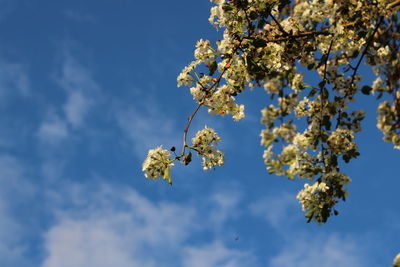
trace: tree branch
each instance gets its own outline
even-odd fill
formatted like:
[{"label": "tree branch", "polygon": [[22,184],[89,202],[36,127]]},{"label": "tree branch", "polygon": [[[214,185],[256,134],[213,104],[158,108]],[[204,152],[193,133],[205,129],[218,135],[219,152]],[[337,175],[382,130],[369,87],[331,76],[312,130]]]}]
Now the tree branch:
[{"label": "tree branch", "polygon": [[219,84],[222,77],[226,71],[230,67],[233,56],[235,55],[240,46],[243,39],[241,39],[239,43],[232,52],[229,61],[216,79],[213,83],[209,88],[205,88],[201,83],[199,83],[202,87],[206,89],[206,93],[203,97],[199,102],[197,106],[193,112],[188,118],[188,121],[183,134],[183,145],[181,154],[175,157],[175,159],[181,159],[185,154],[185,150],[187,146],[188,148],[187,141],[187,134],[193,119],[196,115],[199,110],[204,104],[209,92],[212,90]]},{"label": "tree branch", "polygon": [[327,76],[326,78],[327,72],[327,67],[330,54],[333,45],[334,39],[333,37],[330,43],[328,51],[326,55],[325,64],[324,62],[323,82],[323,86],[320,86],[321,108],[320,106],[320,123],[319,125],[321,146],[322,160],[323,165],[325,166],[325,152],[326,150],[323,143],[322,134],[323,120],[324,100],[323,94],[324,94],[323,90],[325,87],[327,80]]},{"label": "tree branch", "polygon": [[[349,95],[352,90],[352,89],[355,79],[358,69],[363,59],[366,54],[368,49],[371,44],[374,37],[384,19],[383,17],[380,17],[378,22],[375,27],[372,33],[369,37],[366,43],[366,45],[355,67],[350,67],[353,69],[353,73],[351,77],[350,86],[346,92],[343,98],[344,100],[349,97]],[[341,123],[341,110],[339,110],[336,127],[335,128],[339,127]]]}]

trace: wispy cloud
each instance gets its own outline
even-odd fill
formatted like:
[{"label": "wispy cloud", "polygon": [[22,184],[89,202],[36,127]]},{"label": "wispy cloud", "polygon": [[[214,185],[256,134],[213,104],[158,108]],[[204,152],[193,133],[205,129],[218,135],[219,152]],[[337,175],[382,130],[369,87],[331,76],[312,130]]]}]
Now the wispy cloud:
[{"label": "wispy cloud", "polygon": [[74,127],[78,127],[82,125],[82,123],[87,115],[89,110],[93,104],[96,93],[101,89],[95,80],[94,80],[90,71],[87,67],[85,67],[74,58],[70,53],[66,53],[61,72],[57,80],[58,84],[64,89],[67,95],[67,100],[63,108],[65,113],[66,120]]},{"label": "wispy cloud", "polygon": [[24,166],[15,158],[8,155],[0,155],[0,266],[27,266],[25,260],[25,255],[27,247],[24,243],[24,239],[28,232],[21,221],[17,216],[16,208],[28,199],[31,199],[34,192],[34,187],[24,179]]},{"label": "wispy cloud", "polygon": [[270,260],[269,267],[308,267],[312,266],[327,267],[335,267],[340,266],[347,267],[376,266],[371,262],[370,262],[364,250],[363,252],[364,247],[360,244],[357,244],[352,238],[346,238],[336,234],[314,235],[309,234],[305,235],[294,235],[287,243],[277,255]]},{"label": "wispy cloud", "polygon": [[[250,210],[253,214],[262,218],[266,220],[269,224],[277,229],[281,228],[283,224],[287,227],[302,215],[298,212],[300,206],[298,202],[295,197],[295,194],[291,194],[287,192],[283,192],[278,195],[271,195],[258,200],[250,204]],[[299,216],[294,216],[295,213],[299,213]]]},{"label": "wispy cloud", "polygon": [[[197,244],[193,242],[192,237],[204,231],[210,232],[214,226],[210,220],[210,215],[199,207],[188,204],[160,201],[152,201],[135,191],[103,185],[90,188],[76,184],[70,187],[69,192],[62,194],[71,194],[70,196],[54,197],[55,208],[65,199],[74,199],[74,205],[67,209],[56,208],[57,222],[45,235],[45,247],[48,255],[43,263],[42,267],[85,266],[172,266],[230,266],[254,266],[254,256],[249,252],[229,248],[221,241],[215,240],[210,243]],[[206,200],[215,201],[214,197],[208,196]]]},{"label": "wispy cloud", "polygon": [[64,91],[66,95],[66,100],[61,109],[53,107],[49,107],[48,114],[39,126],[38,134],[41,140],[45,141],[49,140],[52,142],[62,140],[68,137],[72,129],[79,129],[83,127],[89,113],[96,103],[96,98],[101,88],[93,78],[91,71],[80,63],[68,52],[66,52],[62,64],[60,72],[54,77],[57,83]]},{"label": "wispy cloud", "polygon": [[215,230],[219,231],[225,224],[228,220],[240,216],[240,211],[238,208],[241,198],[241,194],[239,191],[230,189],[232,190],[222,190],[215,193],[209,198],[209,203],[211,207],[209,208],[210,212],[209,219],[214,227]]},{"label": "wispy cloud", "polygon": [[44,121],[42,122],[38,131],[39,136],[43,141],[52,143],[57,142],[67,137],[68,136],[68,132],[67,123],[56,114],[52,113],[49,113]]},{"label": "wispy cloud", "polygon": [[[355,235],[349,235],[345,236],[341,234],[333,232],[324,232],[321,228],[302,229],[305,224],[299,204],[295,197],[295,193],[283,192],[283,193],[265,197],[255,201],[249,207],[250,211],[253,215],[261,218],[270,224],[277,235],[280,245],[277,254],[267,260],[269,267],[312,267],[316,266],[321,267],[332,267],[336,266],[351,267],[359,267],[376,266],[370,261],[374,259],[368,255],[369,248],[366,242],[362,242],[359,236]],[[311,224],[310,227],[318,227]]]},{"label": "wispy cloud", "polygon": [[184,250],[183,266],[188,267],[231,267],[254,266],[258,266],[255,257],[251,253],[237,249],[228,248],[225,245],[218,241],[209,244],[204,246],[194,247],[189,247]]},{"label": "wispy cloud", "polygon": [[2,102],[10,95],[17,93],[23,96],[28,96],[30,89],[30,80],[27,73],[26,68],[21,64],[17,63],[13,63],[7,62],[1,59],[0,60],[0,101]]},{"label": "wispy cloud", "polygon": [[124,134],[130,141],[136,154],[140,158],[145,157],[147,150],[162,145],[167,146],[171,146],[180,144],[182,131],[176,124],[175,120],[169,116],[168,116],[153,102],[155,100],[147,99],[144,104],[137,103],[135,107],[125,108],[124,105],[117,107],[115,114],[118,125]]}]

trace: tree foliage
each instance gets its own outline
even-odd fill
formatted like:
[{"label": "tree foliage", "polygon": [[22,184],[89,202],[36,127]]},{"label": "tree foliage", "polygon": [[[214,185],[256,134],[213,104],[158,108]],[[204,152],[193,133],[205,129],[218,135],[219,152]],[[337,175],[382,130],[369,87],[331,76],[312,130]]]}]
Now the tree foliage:
[{"label": "tree foliage", "polygon": [[[349,196],[345,186],[352,180],[340,169],[342,164],[348,163],[360,155],[354,137],[361,129],[361,122],[366,114],[363,110],[359,110],[353,105],[359,92],[366,95],[373,95],[379,101],[377,127],[382,131],[384,140],[393,144],[395,148],[400,149],[400,92],[399,88],[400,66],[400,25],[398,13],[400,0],[297,0],[293,1],[263,0],[213,0],[215,5],[211,8],[210,23],[218,29],[223,29],[222,39],[214,44],[207,40],[197,41],[193,60],[177,77],[178,86],[188,86],[197,104],[186,125],[181,152],[177,154],[173,146],[169,151],[160,147],[150,150],[143,164],[143,170],[147,178],[157,179],[162,177],[171,183],[170,170],[176,160],[188,166],[191,161],[192,153],[201,156],[205,171],[224,164],[224,155],[217,147],[220,138],[213,129],[207,127],[197,133],[189,143],[187,139],[188,130],[194,117],[201,107],[207,107],[209,113],[222,116],[229,115],[239,122],[244,116],[244,105],[236,103],[235,97],[247,89],[264,88],[274,102],[261,111],[261,121],[265,128],[261,132],[261,143],[265,148],[263,156],[268,172],[291,179],[299,178],[309,180],[297,195],[308,222],[325,223],[331,214],[338,215],[335,204]],[[359,71],[361,63],[368,65],[376,76],[373,84],[365,84]],[[319,81],[316,85],[304,83],[304,75],[315,71],[319,76]]]}]

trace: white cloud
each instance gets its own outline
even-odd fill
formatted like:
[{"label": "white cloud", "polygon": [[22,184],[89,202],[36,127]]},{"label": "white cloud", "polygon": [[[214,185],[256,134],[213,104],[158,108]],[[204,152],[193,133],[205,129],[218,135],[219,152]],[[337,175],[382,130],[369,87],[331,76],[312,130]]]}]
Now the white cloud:
[{"label": "white cloud", "polygon": [[79,91],[73,91],[68,94],[68,98],[67,101],[64,106],[64,109],[67,121],[72,125],[76,127],[81,126],[85,116],[88,113],[90,105],[91,105],[89,100],[88,99],[84,97],[83,93]]},{"label": "white cloud", "polygon": [[32,198],[34,191],[34,187],[24,179],[25,172],[24,167],[18,160],[13,157],[6,155],[0,155],[0,266],[28,266],[24,264],[24,254],[27,248],[24,244],[24,239],[28,232],[24,226],[22,221],[16,217],[16,208],[28,199]]},{"label": "white cloud", "polygon": [[184,255],[183,266],[188,267],[234,267],[253,266],[257,266],[254,256],[247,252],[236,249],[232,249],[228,248],[220,242],[216,241],[214,243],[200,247],[189,247],[184,250]]},{"label": "white cloud", "polygon": [[49,114],[46,119],[42,122],[39,128],[38,133],[39,138],[43,141],[53,143],[61,140],[67,137],[68,135],[68,130],[67,125],[65,121],[55,114]]},{"label": "white cloud", "polygon": [[[70,188],[60,196],[54,196],[51,202],[55,205],[57,217],[57,222],[45,235],[45,246],[48,255],[41,267],[62,267],[111,266],[115,267],[136,266],[172,267],[181,266],[189,267],[202,266],[253,266],[254,258],[250,252],[236,250],[227,247],[220,241],[212,241],[199,246],[194,243],[192,237],[202,233],[212,231],[214,226],[208,210],[188,204],[160,201],[152,201],[133,190],[128,190],[116,187],[102,186],[92,188],[88,186],[84,187],[78,184],[63,188]],[[67,209],[56,208],[64,205],[60,204],[66,199],[73,200],[72,206]],[[214,197],[205,197],[206,201],[215,201]],[[221,203],[220,211],[224,212],[221,207],[232,207]]]},{"label": "white cloud", "polygon": [[61,73],[57,80],[60,86],[65,89],[67,96],[67,101],[64,106],[64,110],[66,119],[72,126],[77,127],[81,126],[91,107],[94,101],[95,95],[99,90],[99,86],[93,78],[91,72],[68,53],[66,53]]},{"label": "white cloud", "polygon": [[292,237],[278,254],[270,260],[269,267],[308,267],[312,266],[325,267],[335,267],[339,266],[344,267],[360,267],[373,266],[368,261],[362,244],[358,244],[353,240],[349,238],[345,238],[335,234],[317,235],[307,234],[309,235],[292,235]]},{"label": "white cloud", "polygon": [[20,234],[23,230],[23,228],[18,221],[18,220],[11,216],[10,213],[9,203],[4,199],[0,199],[0,264],[3,266],[15,266],[22,261],[25,249],[21,241],[21,234]]},{"label": "white cloud", "polygon": [[232,191],[226,190],[215,193],[211,196],[209,200],[210,208],[210,214],[209,219],[214,227],[215,230],[219,230],[225,224],[228,219],[238,217],[240,213],[238,206],[241,199],[241,195],[239,191],[230,190]]},{"label": "white cloud", "polygon": [[144,158],[147,150],[163,144],[168,150],[170,146],[177,146],[181,145],[181,138],[183,130],[178,127],[173,119],[165,115],[157,106],[151,103],[146,103],[152,108],[144,107],[145,108],[135,107],[124,109],[119,108],[115,113],[117,120],[119,126],[123,132],[132,142],[135,153],[140,158]]},{"label": "white cloud", "polygon": [[20,195],[29,196],[34,193],[34,188],[31,183],[30,183],[24,179],[25,171],[25,167],[17,159],[13,157],[8,155],[0,154],[0,197],[6,198],[8,197],[12,197],[14,202],[19,202],[18,198],[14,199],[15,197]]},{"label": "white cloud", "polygon": [[72,219],[65,218],[56,226],[50,230],[46,237],[47,241],[46,247],[48,252],[48,256],[42,266],[55,267],[67,266],[70,267],[88,266],[105,267],[111,266],[115,267],[134,266],[150,266],[143,262],[135,259],[132,252],[134,248],[130,247],[129,237],[135,240],[134,237],[117,228],[121,227],[125,228],[126,224],[130,224],[129,218],[121,214],[116,216],[115,215],[110,218],[104,216],[82,220]]},{"label": "white cloud", "polygon": [[365,242],[355,236],[344,237],[336,233],[331,233],[317,234],[316,231],[310,231],[298,230],[306,223],[303,219],[301,208],[295,197],[295,193],[285,192],[279,195],[274,195],[265,197],[254,202],[249,206],[251,213],[264,219],[272,226],[278,236],[279,243],[278,252],[272,257],[268,259],[268,267],[312,267],[316,266],[321,267],[334,267],[339,266],[348,267],[375,266],[366,259],[371,260],[366,251],[367,250]]},{"label": "white cloud", "polygon": [[[61,88],[63,88],[66,94],[66,100],[62,107],[62,110],[57,110],[53,111],[53,107],[49,108],[48,114],[39,126],[38,134],[39,138],[45,141],[49,140],[52,143],[64,139],[70,135],[72,129],[82,128],[86,119],[96,102],[96,100],[100,87],[92,77],[90,70],[81,64],[72,56],[68,53],[65,53],[64,60],[62,63],[61,72],[55,77],[56,81]],[[56,111],[61,115],[55,115]]]},{"label": "white cloud", "polygon": [[298,212],[301,208],[298,202],[295,197],[295,194],[285,192],[279,195],[268,196],[258,200],[254,202],[250,205],[250,210],[254,215],[259,216],[263,218],[274,227],[278,229],[282,227],[283,224],[286,227],[301,217],[301,212]]},{"label": "white cloud", "polygon": [[22,64],[6,62],[2,60],[0,62],[0,99],[2,100],[6,98],[10,94],[17,92],[23,96],[28,96],[30,89],[30,81],[25,69],[25,68]]}]

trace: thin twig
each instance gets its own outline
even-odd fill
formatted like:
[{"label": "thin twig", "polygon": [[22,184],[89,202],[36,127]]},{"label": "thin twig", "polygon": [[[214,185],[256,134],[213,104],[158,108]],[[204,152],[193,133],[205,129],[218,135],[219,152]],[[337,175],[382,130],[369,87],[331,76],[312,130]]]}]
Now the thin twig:
[{"label": "thin twig", "polygon": [[[333,34],[327,31],[312,31],[310,32],[303,32],[296,34],[288,36],[283,37],[279,37],[270,39],[268,37],[264,39],[267,43],[272,42],[279,42],[286,41],[298,38],[313,36],[320,35],[329,35]],[[253,37],[245,37],[245,39],[256,39]]]},{"label": "thin twig", "polygon": [[[343,98],[344,100],[349,97],[349,93],[353,90],[352,89],[355,79],[358,69],[364,57],[367,53],[367,51],[372,42],[373,39],[380,26],[384,19],[382,18],[384,17],[380,17],[380,18],[372,33],[369,37],[366,43],[366,45],[361,56],[358,61],[355,67],[352,67],[353,71],[353,74],[352,74],[350,83],[349,88],[346,92]],[[340,126],[341,122],[341,110],[339,110],[336,127],[334,128],[338,128]]]},{"label": "thin twig", "polygon": [[281,25],[271,13],[269,13],[269,15],[273,20],[276,24],[281,32],[285,35],[289,35],[284,29]]},{"label": "thin twig", "polygon": [[183,145],[181,155],[177,156],[178,159],[182,157],[185,153],[185,149],[187,146],[187,134],[192,121],[195,116],[200,108],[204,103],[204,101],[200,101],[193,113],[188,117],[188,121],[186,126],[184,130],[183,139]]},{"label": "thin twig", "polygon": [[394,1],[391,3],[387,5],[387,9],[390,9],[399,5],[400,5],[400,0],[395,0],[397,1]]},{"label": "thin twig", "polygon": [[380,25],[383,21],[383,17],[380,17],[380,18],[377,24],[372,33],[369,37],[367,41],[366,47],[364,48],[363,52],[356,65],[354,68],[350,85],[352,85],[355,79],[355,77],[357,73],[359,67],[363,59],[366,54],[369,47],[372,42],[372,40]]},{"label": "thin twig", "polygon": [[233,56],[235,55],[241,44],[242,40],[241,39],[237,47],[233,50],[230,58],[229,61],[216,79],[213,83],[209,88],[205,88],[200,82],[199,83],[201,87],[206,89],[206,93],[203,97],[199,102],[197,106],[193,112],[188,118],[188,121],[183,134],[183,143],[181,155],[176,156],[175,159],[181,159],[185,154],[185,150],[188,146],[187,143],[187,134],[193,119],[196,115],[200,108],[204,105],[206,98],[207,98],[209,93],[219,84],[222,77],[228,68],[230,67]]},{"label": "thin twig", "polygon": [[322,135],[323,111],[324,103],[323,90],[325,87],[327,80],[327,76],[326,78],[327,72],[327,67],[330,54],[333,45],[334,39],[333,37],[330,43],[328,51],[326,55],[326,60],[325,58],[323,77],[324,85],[320,87],[321,106],[320,109],[320,123],[319,127],[320,132],[321,144],[322,162],[325,167],[325,150],[326,150],[323,143]]}]

